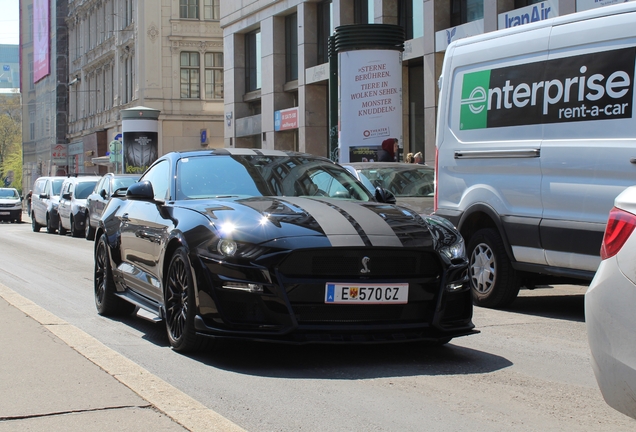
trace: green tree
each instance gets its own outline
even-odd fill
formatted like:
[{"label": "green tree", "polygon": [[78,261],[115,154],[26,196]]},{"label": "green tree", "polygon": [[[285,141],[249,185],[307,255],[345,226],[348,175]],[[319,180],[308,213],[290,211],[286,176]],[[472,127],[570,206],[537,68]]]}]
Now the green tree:
[{"label": "green tree", "polygon": [[13,152],[9,153],[5,159],[0,169],[3,173],[3,180],[7,177],[13,178],[9,187],[16,188],[22,196],[22,169],[23,163],[22,150],[22,146],[18,144]]},{"label": "green tree", "polygon": [[[0,186],[4,186],[4,181],[13,170],[12,183],[13,187],[21,190],[22,175],[21,120],[21,115],[20,96],[16,94],[0,94]],[[19,168],[17,165],[16,159],[19,159]],[[20,185],[19,189],[16,185]]]}]

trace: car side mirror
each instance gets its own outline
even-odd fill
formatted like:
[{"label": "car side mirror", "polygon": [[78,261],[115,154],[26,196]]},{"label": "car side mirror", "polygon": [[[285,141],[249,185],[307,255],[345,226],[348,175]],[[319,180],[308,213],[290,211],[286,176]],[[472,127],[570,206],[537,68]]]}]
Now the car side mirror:
[{"label": "car side mirror", "polygon": [[100,196],[105,200],[107,197],[107,193],[105,189],[102,189],[99,193]]},{"label": "car side mirror", "polygon": [[396,204],[396,199],[393,193],[386,189],[378,187],[375,191],[375,199],[379,202],[389,204]]},{"label": "car side mirror", "polygon": [[145,201],[154,201],[154,191],[152,185],[149,181],[144,181],[135,183],[128,187],[126,194],[127,199],[131,199]]},{"label": "car side mirror", "polygon": [[39,194],[39,196],[41,199],[45,199],[49,198],[48,194],[44,193],[40,193],[42,194]]},{"label": "car side mirror", "polygon": [[69,200],[71,199],[71,195],[68,191],[66,194],[65,192],[62,196],[63,199]]}]

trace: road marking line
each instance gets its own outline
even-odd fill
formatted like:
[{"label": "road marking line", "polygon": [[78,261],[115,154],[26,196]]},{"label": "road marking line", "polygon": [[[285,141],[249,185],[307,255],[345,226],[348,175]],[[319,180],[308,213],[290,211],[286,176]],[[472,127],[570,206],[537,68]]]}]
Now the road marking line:
[{"label": "road marking line", "polygon": [[0,297],[4,298],[7,302],[35,320],[83,356],[101,368],[177,423],[192,432],[222,431],[227,432],[246,432],[242,428],[189,396],[176,388],[105,345],[85,332],[63,320],[7,287],[0,283]]}]

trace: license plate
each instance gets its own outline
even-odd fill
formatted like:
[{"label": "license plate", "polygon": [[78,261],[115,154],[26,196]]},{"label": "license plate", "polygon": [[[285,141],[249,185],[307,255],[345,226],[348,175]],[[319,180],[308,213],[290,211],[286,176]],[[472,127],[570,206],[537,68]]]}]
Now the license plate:
[{"label": "license plate", "polygon": [[384,284],[355,284],[327,283],[325,293],[325,303],[332,304],[404,304],[408,303],[408,283]]},{"label": "license plate", "polygon": [[0,215],[10,215],[10,212],[2,211],[1,213],[0,211]]}]

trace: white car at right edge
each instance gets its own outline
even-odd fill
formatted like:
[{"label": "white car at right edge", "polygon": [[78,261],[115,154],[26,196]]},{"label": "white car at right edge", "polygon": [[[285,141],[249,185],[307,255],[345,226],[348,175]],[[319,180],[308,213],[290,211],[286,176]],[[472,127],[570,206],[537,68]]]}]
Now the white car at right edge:
[{"label": "white car at right edge", "polygon": [[585,296],[585,313],[588,338],[592,356],[592,365],[601,392],[606,402],[615,409],[631,417],[636,418],[636,235],[636,185],[628,188],[615,199],[615,207],[610,211],[601,249],[601,263]]}]

